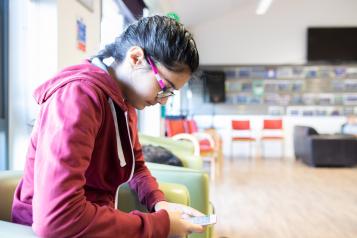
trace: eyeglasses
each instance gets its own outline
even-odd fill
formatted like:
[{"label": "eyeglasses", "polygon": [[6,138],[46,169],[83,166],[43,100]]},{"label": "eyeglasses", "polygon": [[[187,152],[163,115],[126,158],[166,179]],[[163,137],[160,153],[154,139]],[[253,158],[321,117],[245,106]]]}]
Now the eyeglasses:
[{"label": "eyeglasses", "polygon": [[161,99],[169,97],[175,95],[172,88],[167,88],[164,82],[161,78],[159,74],[158,75],[158,70],[156,66],[150,56],[147,55],[146,58],[151,67],[153,71],[157,81],[161,89],[161,90],[157,95],[157,99]]}]

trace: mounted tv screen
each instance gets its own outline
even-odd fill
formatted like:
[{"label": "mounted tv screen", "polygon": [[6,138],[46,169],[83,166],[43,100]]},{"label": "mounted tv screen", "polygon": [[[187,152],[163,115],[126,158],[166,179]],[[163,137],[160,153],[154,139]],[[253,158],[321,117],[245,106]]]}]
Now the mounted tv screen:
[{"label": "mounted tv screen", "polygon": [[204,92],[204,96],[205,102],[218,103],[226,102],[225,101],[225,79],[226,77],[224,72],[222,71],[204,71],[203,77],[204,81],[204,88],[205,88]]},{"label": "mounted tv screen", "polygon": [[310,62],[357,62],[357,27],[344,27],[332,28],[328,27],[322,28],[308,28],[307,37],[308,37],[307,48],[307,60]]}]

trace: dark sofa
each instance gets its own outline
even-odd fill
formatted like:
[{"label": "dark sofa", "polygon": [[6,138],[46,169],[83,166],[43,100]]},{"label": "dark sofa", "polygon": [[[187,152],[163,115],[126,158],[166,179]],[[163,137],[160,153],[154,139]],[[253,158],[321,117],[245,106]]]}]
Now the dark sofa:
[{"label": "dark sofa", "polygon": [[305,126],[295,126],[294,131],[294,145],[295,157],[302,160],[306,164],[312,166],[326,166],[330,167],[351,166],[357,164],[357,138],[351,135],[333,134],[335,135],[320,134],[313,128]]}]

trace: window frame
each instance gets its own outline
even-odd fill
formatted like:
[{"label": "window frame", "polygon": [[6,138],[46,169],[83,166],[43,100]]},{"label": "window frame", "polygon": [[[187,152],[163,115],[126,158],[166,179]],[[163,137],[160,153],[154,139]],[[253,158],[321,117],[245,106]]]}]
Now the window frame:
[{"label": "window frame", "polygon": [[4,132],[5,137],[4,139],[4,143],[0,144],[0,170],[5,170],[9,169],[9,132],[8,108],[9,88],[9,79],[8,81],[9,71],[8,73],[9,65],[8,57],[9,53],[8,51],[9,45],[9,0],[1,0],[0,3],[0,85],[0,97],[2,97],[0,101],[1,105],[0,110],[0,132]]}]

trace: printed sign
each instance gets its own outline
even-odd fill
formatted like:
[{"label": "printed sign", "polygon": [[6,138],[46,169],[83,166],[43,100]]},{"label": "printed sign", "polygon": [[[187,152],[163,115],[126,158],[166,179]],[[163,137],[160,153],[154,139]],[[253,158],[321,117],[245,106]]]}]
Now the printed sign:
[{"label": "printed sign", "polygon": [[86,26],[82,19],[77,19],[77,48],[82,51],[85,52],[86,52]]}]

